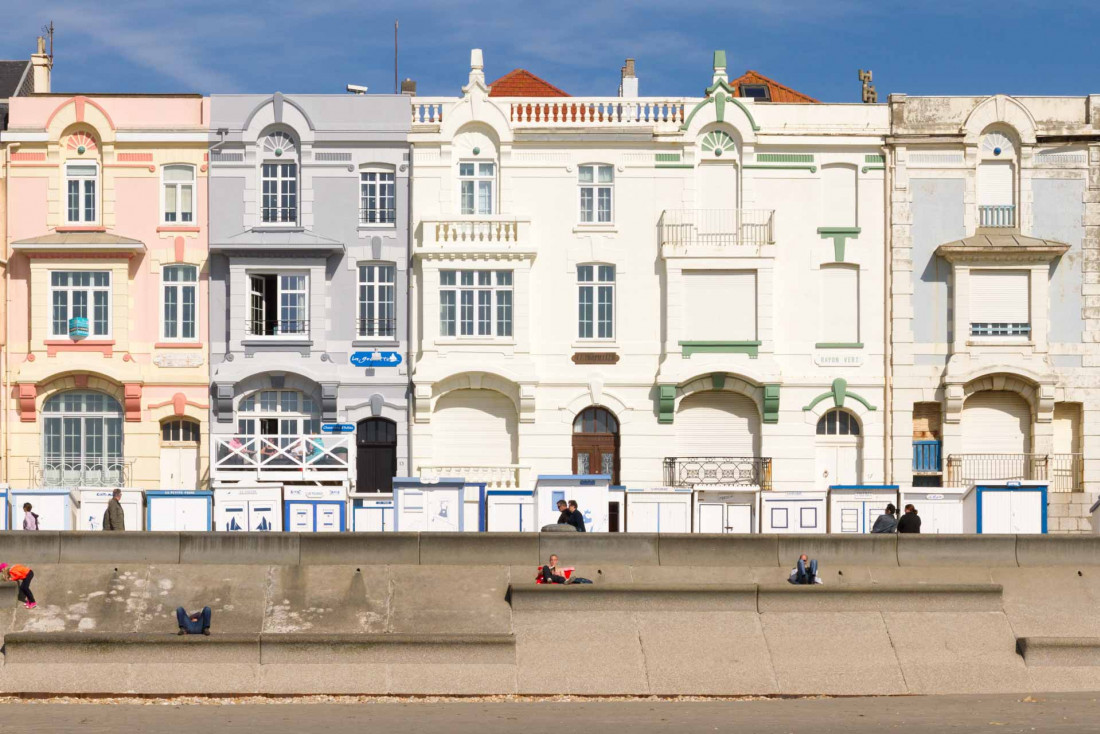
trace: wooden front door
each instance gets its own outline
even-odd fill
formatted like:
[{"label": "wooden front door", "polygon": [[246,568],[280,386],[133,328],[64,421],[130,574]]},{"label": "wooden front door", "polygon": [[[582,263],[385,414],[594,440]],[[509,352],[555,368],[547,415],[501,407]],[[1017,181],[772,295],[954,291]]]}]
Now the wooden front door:
[{"label": "wooden front door", "polygon": [[574,422],[572,471],[576,474],[610,474],[612,486],[619,484],[619,445],[618,422],[608,410],[592,407],[580,412]]},{"label": "wooden front door", "polygon": [[392,481],[397,469],[396,454],[397,448],[396,423],[385,419],[374,418],[362,420],[357,424],[356,439],[357,454],[356,463],[356,492],[392,492]]}]

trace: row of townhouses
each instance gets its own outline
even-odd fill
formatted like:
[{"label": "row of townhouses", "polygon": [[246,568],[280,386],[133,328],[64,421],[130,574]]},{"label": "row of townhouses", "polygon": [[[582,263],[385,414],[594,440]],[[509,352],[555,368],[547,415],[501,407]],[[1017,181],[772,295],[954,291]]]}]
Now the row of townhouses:
[{"label": "row of townhouses", "polygon": [[320,485],[363,496],[387,494],[395,476],[462,477],[503,489],[528,487],[541,474],[607,474],[626,487],[755,486],[765,491],[860,484],[961,487],[985,479],[1044,480],[1051,489],[1052,530],[1084,530],[1100,476],[1100,97],[913,97],[893,93],[884,104],[824,104],[758,74],[730,75],[721,51],[685,97],[644,97],[629,59],[616,97],[577,98],[520,69],[488,84],[476,49],[461,94],[444,98],[418,97],[411,82],[397,95],[58,95],[48,89],[52,58],[40,47],[7,95],[0,189],[4,304],[0,481],[16,486],[175,488]]}]

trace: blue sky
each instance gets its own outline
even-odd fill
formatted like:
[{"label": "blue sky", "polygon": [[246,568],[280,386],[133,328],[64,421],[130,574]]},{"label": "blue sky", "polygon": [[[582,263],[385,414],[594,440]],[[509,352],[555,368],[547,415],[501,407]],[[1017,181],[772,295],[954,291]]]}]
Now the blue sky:
[{"label": "blue sky", "polygon": [[1100,61],[1095,34],[1100,25],[1100,0],[907,0],[734,0],[536,1],[486,2],[447,0],[186,0],[180,4],[139,0],[0,0],[0,58],[27,58],[42,25],[52,19],[56,27],[54,91],[167,92],[342,92],[346,83],[366,84],[372,91],[391,92],[393,85],[393,21],[400,19],[400,75],[418,80],[420,95],[456,95],[466,80],[470,48],[484,48],[488,80],[521,66],[576,95],[615,95],[623,58],[636,57],[642,95],[696,96],[708,82],[712,50],[725,48],[732,75],[750,67],[823,101],[858,102],[858,68],[872,68],[881,101],[887,93],[1061,95],[1100,93]]}]

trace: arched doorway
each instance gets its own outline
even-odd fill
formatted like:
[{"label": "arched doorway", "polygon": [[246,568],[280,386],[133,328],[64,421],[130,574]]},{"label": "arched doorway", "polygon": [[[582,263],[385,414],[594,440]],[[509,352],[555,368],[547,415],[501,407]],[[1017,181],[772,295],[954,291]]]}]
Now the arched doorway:
[{"label": "arched doorway", "polygon": [[589,407],[578,413],[574,420],[572,444],[573,452],[573,473],[578,474],[610,474],[612,485],[618,485],[620,481],[619,474],[620,463],[619,450],[620,442],[618,421],[610,411],[600,407]]},{"label": "arched doorway", "polygon": [[382,418],[370,418],[359,421],[356,432],[357,457],[356,462],[356,491],[361,493],[372,492],[392,492],[392,481],[397,469],[397,430],[395,422]]},{"label": "arched doorway", "polygon": [[836,485],[855,485],[861,483],[861,465],[862,433],[858,419],[855,415],[844,409],[834,408],[822,415],[817,424],[815,445],[816,475],[815,486],[821,490]]},{"label": "arched doorway", "polygon": [[125,479],[123,452],[123,411],[117,400],[106,394],[90,391],[69,391],[53,395],[45,401],[43,409],[43,482],[47,486],[123,486]]},{"label": "arched doorway", "polygon": [[447,393],[439,398],[433,413],[434,464],[449,467],[500,467],[516,464],[518,452],[518,419],[515,405],[507,396],[490,389],[459,389]]},{"label": "arched doorway", "polygon": [[949,469],[953,480],[965,483],[982,480],[1027,480],[1045,476],[1045,460],[1030,456],[1032,439],[1032,415],[1029,403],[1018,393],[1005,390],[987,390],[973,393],[964,401],[961,420],[962,440],[962,456],[949,456]]}]

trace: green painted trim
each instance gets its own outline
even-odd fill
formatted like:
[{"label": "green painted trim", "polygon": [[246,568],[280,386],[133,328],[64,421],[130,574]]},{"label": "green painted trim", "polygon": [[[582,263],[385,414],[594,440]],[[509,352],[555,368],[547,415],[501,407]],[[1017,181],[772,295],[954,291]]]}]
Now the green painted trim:
[{"label": "green painted trim", "polygon": [[780,400],[780,384],[764,384],[763,406],[763,422],[773,424],[778,423],[778,415]]},{"label": "green painted trim", "polygon": [[757,153],[754,160],[759,163],[814,163],[814,154],[778,153]]},{"label": "green painted trim", "polygon": [[808,405],[803,408],[804,411],[809,411],[822,401],[830,397],[833,398],[834,406],[843,408],[846,397],[850,397],[860,403],[869,411],[874,411],[878,409],[869,403],[865,398],[853,392],[847,391],[847,381],[842,378],[838,378],[833,381],[831,389],[813,399]]},{"label": "green painted trim", "polygon": [[691,354],[730,353],[748,354],[752,358],[756,358],[758,354],[758,349],[762,342],[758,341],[679,341],[683,358],[690,358]]},{"label": "green painted trim", "polygon": [[716,373],[711,376],[712,381],[712,385],[715,390],[722,390],[724,387],[726,379],[726,375],[724,374]]},{"label": "green painted trim", "polygon": [[715,69],[727,67],[726,56],[725,50],[715,50],[713,54],[713,68]]},{"label": "green painted trim", "polygon": [[845,261],[845,245],[848,238],[858,236],[862,229],[858,227],[821,227],[817,229],[818,234],[824,239],[832,239],[834,246],[834,261],[840,263]]},{"label": "green painted trim", "polygon": [[862,349],[865,345],[862,343],[845,343],[825,342],[815,343],[815,348],[820,349]]},{"label": "green painted trim", "polygon": [[728,99],[741,109],[749,120],[752,130],[755,132],[761,129],[746,106],[735,96],[732,96]]},{"label": "green painted trim", "polygon": [[714,103],[714,97],[708,97],[696,105],[696,106],[687,117],[679,129],[683,131],[687,130],[694,116],[706,105]]},{"label": "green painted trim", "polygon": [[865,163],[884,163],[884,156],[881,154],[865,154]]},{"label": "green painted trim", "polygon": [[680,162],[681,158],[681,154],[677,153],[657,153],[654,160],[658,163],[673,163]]},{"label": "green painted trim", "polygon": [[813,165],[767,165],[746,164],[742,165],[742,169],[759,169],[788,170],[807,170],[814,174],[817,170],[817,166]]},{"label": "green painted trim", "polygon": [[861,170],[863,174],[873,170],[885,170],[885,166],[863,166]]},{"label": "green painted trim", "polygon": [[673,423],[675,410],[676,384],[658,384],[658,421],[662,424],[669,424]]},{"label": "green painted trim", "polygon": [[[726,101],[731,102],[743,111],[750,123],[752,129],[755,133],[761,129],[746,106],[736,97],[733,89],[720,80],[706,90],[708,97],[696,105],[680,128],[681,132],[687,130],[696,114],[706,105],[714,103],[719,106],[719,111],[716,116],[719,121],[723,121],[724,113],[722,109]],[[719,88],[730,94],[728,97],[724,95],[712,96]]]},{"label": "green painted trim", "polygon": [[859,395],[855,393],[849,392],[848,396],[854,399],[863,404],[866,409],[870,411],[875,411],[878,409],[869,403],[866,399]]},{"label": "green painted trim", "polygon": [[691,164],[655,164],[654,168],[659,169],[693,169],[695,166]]}]

